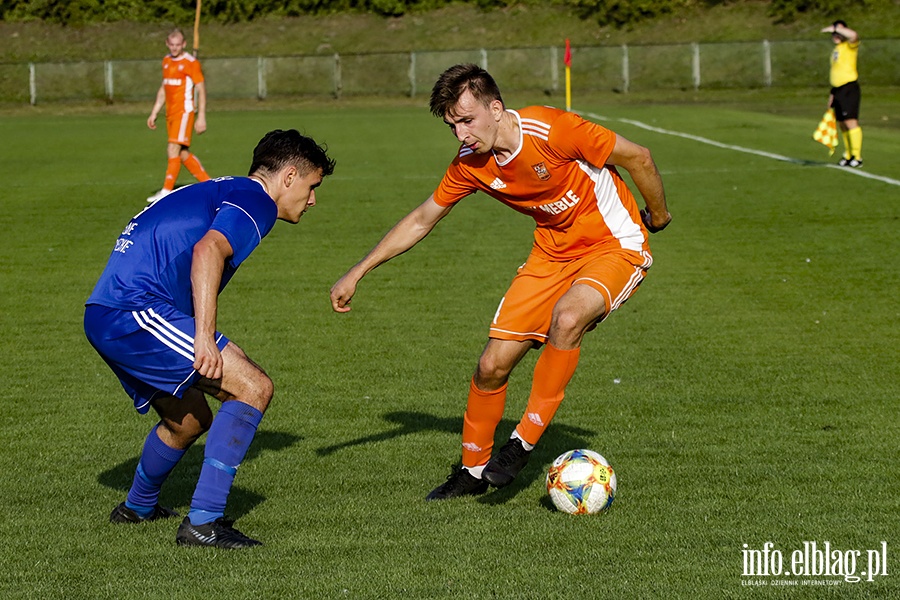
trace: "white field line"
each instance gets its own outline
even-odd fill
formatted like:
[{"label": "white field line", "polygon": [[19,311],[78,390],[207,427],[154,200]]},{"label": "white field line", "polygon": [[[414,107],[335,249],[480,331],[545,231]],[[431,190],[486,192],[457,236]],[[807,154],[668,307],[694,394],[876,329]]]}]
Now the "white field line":
[{"label": "white field line", "polygon": [[[790,157],[735,145],[727,144],[692,134],[669,130],[649,125],[639,121],[621,118],[611,118],[589,112],[572,111],[593,120],[600,121],[617,121],[658,133],[680,137],[702,143],[725,149],[742,152],[776,160],[796,164],[807,165],[811,162]],[[857,169],[842,167],[835,164],[824,164],[823,167],[837,169],[850,174],[883,182],[891,185],[900,186],[900,180],[873,174]]]}]

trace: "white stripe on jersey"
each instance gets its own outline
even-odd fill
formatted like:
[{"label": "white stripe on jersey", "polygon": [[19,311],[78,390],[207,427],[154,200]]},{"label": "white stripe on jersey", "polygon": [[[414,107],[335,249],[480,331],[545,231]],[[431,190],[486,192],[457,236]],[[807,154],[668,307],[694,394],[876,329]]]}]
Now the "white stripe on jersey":
[{"label": "white stripe on jersey", "polygon": [[250,214],[246,210],[239,206],[229,202],[223,200],[223,203],[237,208],[246,214],[250,219],[253,223],[256,229],[260,242],[262,241],[262,236],[256,222]]},{"label": "white stripe on jersey", "polygon": [[534,119],[525,118],[521,118],[521,123],[522,133],[526,135],[531,135],[547,141],[550,133],[550,125]]},{"label": "white stripe on jersey", "polygon": [[594,183],[594,193],[598,209],[611,233],[619,242],[622,248],[642,253],[644,239],[640,226],[634,221],[622,202],[619,196],[611,175],[606,168],[598,168],[583,160],[577,160],[578,165],[591,179]]},{"label": "white stripe on jersey", "polygon": [[194,359],[193,348],[193,338],[175,328],[151,309],[147,311],[132,311],[132,315],[140,327],[147,331],[168,347],[193,363]]},{"label": "white stripe on jersey", "polygon": [[194,83],[191,77],[187,76],[185,78],[184,105],[184,112],[194,112]]},{"label": "white stripe on jersey", "polygon": [[523,127],[531,127],[535,129],[543,129],[545,134],[549,134],[551,126],[548,124],[541,121],[535,119],[527,118],[522,117],[521,120]]},{"label": "white stripe on jersey", "polygon": [[533,131],[529,129],[523,128],[522,132],[524,136],[525,135],[529,135],[543,140],[548,142],[548,136],[541,133],[539,130]]}]

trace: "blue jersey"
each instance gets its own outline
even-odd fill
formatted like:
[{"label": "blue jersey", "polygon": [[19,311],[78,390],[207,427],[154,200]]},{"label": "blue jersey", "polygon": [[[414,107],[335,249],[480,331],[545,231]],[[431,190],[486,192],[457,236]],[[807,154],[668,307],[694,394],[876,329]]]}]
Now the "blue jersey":
[{"label": "blue jersey", "polygon": [[173,306],[185,314],[194,316],[190,275],[194,246],[209,230],[216,230],[224,235],[233,249],[233,255],[225,264],[219,292],[225,287],[239,266],[271,230],[277,218],[277,206],[258,181],[247,178],[226,177],[184,187],[149,206],[133,218],[117,239],[107,265],[86,304],[95,304],[131,311],[162,303]]}]

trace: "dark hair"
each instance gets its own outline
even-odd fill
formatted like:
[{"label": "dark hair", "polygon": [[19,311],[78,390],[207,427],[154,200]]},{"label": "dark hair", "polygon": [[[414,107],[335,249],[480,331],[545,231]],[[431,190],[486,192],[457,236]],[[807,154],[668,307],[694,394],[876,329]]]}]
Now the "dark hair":
[{"label": "dark hair", "polygon": [[466,90],[470,91],[474,98],[486,106],[496,99],[503,103],[500,91],[496,83],[489,73],[477,65],[469,63],[456,65],[445,70],[438,79],[433,88],[430,103],[430,110],[435,116],[443,118],[456,104]]},{"label": "dark hair", "polygon": [[843,27],[847,27],[847,25],[845,21],[841,20],[837,20],[833,22],[833,27],[841,26]]},{"label": "dark hair", "polygon": [[323,177],[333,174],[335,161],[327,156],[325,147],[317,145],[313,139],[302,135],[296,130],[274,130],[267,133],[259,142],[253,152],[253,159],[249,171],[250,175],[259,172],[263,174],[273,174],[287,166],[296,166],[300,175],[305,175],[315,170],[321,170]]}]

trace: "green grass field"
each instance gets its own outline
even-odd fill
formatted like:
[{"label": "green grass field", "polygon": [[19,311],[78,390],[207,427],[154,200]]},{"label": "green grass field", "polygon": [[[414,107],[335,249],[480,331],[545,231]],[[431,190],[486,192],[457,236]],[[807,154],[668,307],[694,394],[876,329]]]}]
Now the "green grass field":
[{"label": "green grass field", "polygon": [[[465,201],[419,247],[368,275],[347,315],[332,314],[327,290],[393,223],[432,191],[457,147],[445,127],[422,106],[347,103],[265,111],[212,111],[208,131],[193,146],[212,175],[244,174],[255,142],[269,129],[295,127],[326,143],[339,164],[299,226],[278,225],[221,296],[219,327],[272,375],[277,393],[228,501],[239,528],[267,544],[244,553],[177,548],[174,522],[113,527],[106,517],[127,491],[151,417],[141,417],[82,334],[82,307],[121,229],[160,185],[164,168],[164,136],[146,130],[144,109],[7,115],[0,122],[0,240],[0,337],[6,374],[0,393],[0,508],[0,595],[4,598],[747,598],[900,598],[896,567],[900,482],[898,243],[900,145],[893,122],[865,122],[865,171],[883,180],[825,166],[834,160],[810,138],[825,99],[811,96],[780,102],[762,96],[728,104],[609,104],[586,98],[575,107],[610,119],[603,123],[652,150],[665,180],[674,222],[652,240],[656,263],[639,293],[586,339],[580,365],[555,421],[514,486],[482,497],[434,504],[422,500],[457,460],[466,389],[497,302],[530,248],[531,222],[480,194]],[[561,451],[588,447],[606,455],[618,473],[620,493],[608,514],[575,518],[551,510],[542,481],[546,467]],[[866,550],[879,550],[887,542],[888,575],[853,584],[837,576],[743,577],[743,551],[773,543],[790,571],[792,553],[808,542],[862,552],[855,573],[866,569]],[[163,491],[162,502],[186,512],[202,458],[202,439],[175,471]],[[525,406],[535,352],[515,371],[498,440],[507,436]],[[622,119],[795,159],[787,162],[641,128]],[[543,98],[514,98],[513,107]],[[786,581],[791,591],[768,589]]]}]

